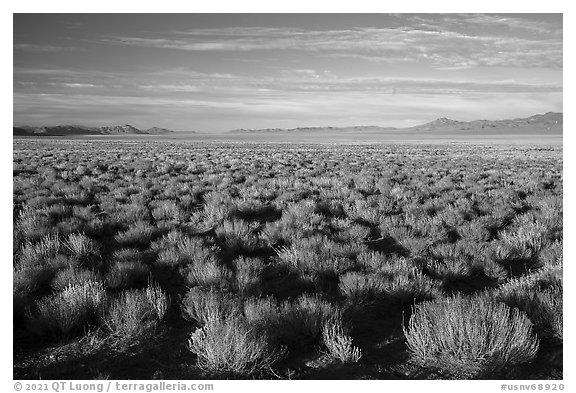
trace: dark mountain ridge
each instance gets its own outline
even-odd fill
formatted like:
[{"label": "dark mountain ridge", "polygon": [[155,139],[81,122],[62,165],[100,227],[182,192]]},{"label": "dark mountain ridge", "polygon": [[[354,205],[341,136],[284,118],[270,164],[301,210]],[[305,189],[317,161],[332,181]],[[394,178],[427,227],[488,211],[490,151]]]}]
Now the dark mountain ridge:
[{"label": "dark mountain ridge", "polygon": [[26,136],[51,136],[74,135],[156,135],[173,133],[174,131],[164,128],[154,127],[147,129],[141,130],[133,126],[127,124],[125,125],[94,127],[78,125],[39,126],[38,127],[28,126],[13,127],[13,135]]}]

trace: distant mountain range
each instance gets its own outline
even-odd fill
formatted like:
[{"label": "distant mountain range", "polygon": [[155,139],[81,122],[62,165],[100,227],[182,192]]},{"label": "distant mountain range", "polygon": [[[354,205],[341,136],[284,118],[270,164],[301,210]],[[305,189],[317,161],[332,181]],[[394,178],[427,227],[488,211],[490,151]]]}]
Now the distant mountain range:
[{"label": "distant mountain range", "polygon": [[[531,133],[536,134],[561,134],[563,127],[563,113],[549,112],[528,117],[508,120],[476,120],[467,122],[454,120],[443,117],[421,125],[403,128],[372,126],[326,127],[303,127],[287,129],[279,128],[253,129],[237,129],[227,132],[237,134],[248,133],[271,134],[281,134],[290,133],[305,134],[321,132],[346,133],[350,135],[357,133],[372,134],[402,132],[450,133],[464,131],[471,133],[475,132],[513,134]],[[54,126],[33,127],[29,126],[13,127],[13,136],[60,136],[83,135],[163,135],[175,133],[171,130],[157,127],[142,130],[130,125],[93,127],[77,125],[62,125]],[[185,133],[195,133],[190,130]]]},{"label": "distant mountain range", "polygon": [[421,125],[403,128],[371,126],[329,127],[303,127],[288,129],[275,128],[261,129],[236,129],[229,132],[232,133],[238,133],[267,132],[277,133],[282,132],[302,132],[306,133],[311,132],[325,131],[342,132],[376,132],[399,131],[437,132],[448,131],[478,131],[485,130],[506,131],[506,129],[516,132],[522,131],[524,129],[533,131],[538,129],[544,133],[562,131],[563,123],[563,113],[547,112],[549,113],[536,115],[526,118],[520,118],[508,120],[478,120],[466,122],[449,119],[444,117]]},{"label": "distant mountain range", "polygon": [[173,133],[174,131],[165,128],[153,127],[148,129],[142,130],[130,125],[92,127],[77,125],[61,125],[57,126],[45,126],[35,127],[29,126],[13,127],[13,135],[26,136],[51,136],[74,135],[130,135],[134,134],[149,135],[160,135]]},{"label": "distant mountain range", "polygon": [[409,128],[424,131],[429,130],[445,129],[466,130],[471,130],[495,128],[509,128],[532,127],[537,126],[546,129],[563,126],[563,113],[547,112],[549,113],[536,115],[526,118],[520,118],[509,120],[478,120],[467,122],[453,120],[446,118],[440,118],[429,123]]}]

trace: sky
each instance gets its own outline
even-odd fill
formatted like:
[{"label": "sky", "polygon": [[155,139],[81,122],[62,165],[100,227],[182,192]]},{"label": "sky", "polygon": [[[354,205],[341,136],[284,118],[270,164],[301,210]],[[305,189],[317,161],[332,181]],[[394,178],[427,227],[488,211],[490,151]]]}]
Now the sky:
[{"label": "sky", "polygon": [[220,132],[241,128],[278,128],[371,125],[405,127],[423,123],[442,117],[465,121],[484,119],[490,120],[525,117],[550,111],[562,112],[563,27],[561,14],[14,14],[13,71],[13,105],[14,125],[47,125],[78,124],[90,126],[129,124],[143,129],[155,126],[181,131]]}]

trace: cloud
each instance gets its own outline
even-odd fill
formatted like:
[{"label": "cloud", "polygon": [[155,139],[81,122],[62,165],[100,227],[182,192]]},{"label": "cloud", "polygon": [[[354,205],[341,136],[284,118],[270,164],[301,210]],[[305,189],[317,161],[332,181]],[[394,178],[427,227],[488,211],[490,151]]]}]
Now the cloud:
[{"label": "cloud", "polygon": [[86,88],[99,89],[102,95],[116,90],[118,94],[138,96],[165,96],[183,99],[191,97],[229,97],[238,99],[266,92],[282,93],[295,92],[319,93],[378,92],[394,94],[434,94],[438,95],[483,92],[497,93],[562,92],[562,80],[552,83],[538,83],[527,80],[519,81],[511,79],[493,79],[486,81],[476,80],[472,77],[447,75],[443,78],[415,77],[343,77],[327,70],[308,68],[288,68],[276,70],[276,75],[262,76],[243,76],[224,73],[204,73],[189,69],[178,67],[141,72],[105,73],[66,69],[28,69],[16,68],[14,90],[21,92],[31,92],[58,93],[61,88],[75,89]]},{"label": "cloud", "polygon": [[72,88],[102,88],[105,86],[101,85],[97,85],[89,83],[63,83],[59,85],[61,85],[65,87]]},{"label": "cloud", "polygon": [[180,92],[197,92],[201,90],[198,86],[186,84],[153,84],[149,85],[140,85],[139,88],[145,90],[154,91],[163,90],[161,91]]},{"label": "cloud", "polygon": [[531,19],[508,15],[482,14],[465,14],[458,17],[447,17],[446,20],[450,20],[454,23],[471,24],[476,24],[488,29],[495,26],[504,27],[513,31],[516,30],[522,30],[539,35],[553,37],[562,37],[562,28],[561,24],[535,20]]},{"label": "cloud", "polygon": [[54,53],[83,50],[82,48],[74,47],[65,47],[61,46],[45,45],[25,43],[13,44],[13,49],[16,51],[28,52],[37,53]]},{"label": "cloud", "polygon": [[[464,15],[435,17],[407,16],[403,26],[384,28],[354,28],[335,30],[314,30],[308,29],[253,27],[212,29],[199,29],[166,33],[161,37],[105,37],[104,41],[110,44],[170,49],[185,51],[268,51],[272,50],[313,52],[330,57],[350,57],[379,62],[427,62],[437,67],[537,67],[562,68],[562,27],[520,18],[478,14]],[[507,34],[493,34],[490,26],[505,26],[509,28]],[[464,31],[467,24],[481,26],[483,34]],[[527,30],[534,34],[528,37],[524,34],[514,33],[518,30]]]}]

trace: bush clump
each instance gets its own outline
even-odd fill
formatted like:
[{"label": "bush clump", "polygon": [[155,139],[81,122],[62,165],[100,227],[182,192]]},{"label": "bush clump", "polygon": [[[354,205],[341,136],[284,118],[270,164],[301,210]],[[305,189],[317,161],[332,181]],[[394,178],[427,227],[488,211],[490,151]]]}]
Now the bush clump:
[{"label": "bush clump", "polygon": [[299,335],[316,340],[320,339],[322,335],[322,330],[325,323],[332,318],[339,318],[341,315],[341,310],[335,305],[317,295],[303,294],[292,302],[285,301],[282,305],[282,322],[287,326],[286,328]]},{"label": "bush clump", "polygon": [[92,270],[82,268],[75,266],[70,266],[57,272],[50,284],[53,289],[58,291],[63,289],[71,285],[80,285],[87,282],[92,281],[98,281],[98,275]]},{"label": "bush clump", "polygon": [[109,288],[129,288],[140,283],[146,283],[150,270],[150,268],[138,260],[128,261],[116,260],[112,266],[106,276],[106,282]]},{"label": "bush clump", "polygon": [[517,309],[513,309],[486,296],[466,297],[458,295],[424,303],[415,306],[407,328],[404,329],[411,357],[411,361],[426,368],[433,369],[454,378],[476,378],[509,367],[531,362],[535,358],[539,344],[533,330],[533,325],[524,313]]},{"label": "bush clump", "polygon": [[39,329],[65,336],[84,327],[91,322],[95,322],[103,307],[107,298],[106,292],[101,282],[89,281],[83,283],[69,286],[65,288],[60,292],[40,300],[36,303],[38,314],[34,321],[38,324]]},{"label": "bush clump", "polygon": [[348,272],[340,277],[339,288],[341,293],[347,297],[355,301],[360,302],[371,300],[387,300],[400,303],[409,303],[417,300],[428,299],[433,299],[439,296],[441,293],[438,282],[424,275],[413,268],[406,274],[403,273],[391,276],[386,274],[380,273]]},{"label": "bush clump", "polygon": [[235,268],[236,287],[241,294],[246,294],[258,292],[261,281],[261,275],[266,266],[262,260],[257,258],[249,258],[241,256],[232,261]]},{"label": "bush clump", "polygon": [[240,315],[240,303],[235,297],[228,293],[219,291],[213,288],[207,289],[200,287],[193,287],[188,292],[182,301],[182,309],[186,318],[195,321],[201,325],[205,325],[211,322],[216,321],[235,316]]},{"label": "bush clump", "polygon": [[156,232],[155,228],[148,223],[144,221],[138,221],[130,225],[130,226],[127,230],[120,232],[116,234],[115,239],[121,246],[144,246],[149,244],[153,238]]},{"label": "bush clump", "polygon": [[511,281],[499,289],[496,295],[496,298],[508,305],[519,309],[526,313],[528,317],[534,324],[539,336],[549,338],[563,339],[563,289],[561,285],[553,282],[548,284],[532,279],[517,279]]},{"label": "bush clump", "polygon": [[226,373],[246,375],[269,368],[279,359],[279,352],[270,349],[266,338],[260,335],[244,321],[239,318],[229,318],[222,320],[212,320],[203,327],[193,332],[188,342],[188,349],[196,355],[198,368],[215,373]]},{"label": "bush clump", "polygon": [[233,278],[233,273],[229,268],[214,257],[210,256],[205,260],[198,260],[185,266],[181,269],[183,275],[191,286],[199,286],[225,288],[229,287],[231,285]]},{"label": "bush clump", "polygon": [[97,267],[100,259],[100,252],[95,242],[84,234],[73,233],[68,235],[68,237],[64,245],[77,263],[88,268],[93,267]]},{"label": "bush clump", "polygon": [[127,340],[141,337],[153,331],[164,317],[168,308],[168,297],[158,286],[150,285],[146,289],[140,290],[127,290],[122,292],[118,298],[114,300],[104,318],[104,324],[111,334],[123,340]]},{"label": "bush clump", "polygon": [[329,355],[343,363],[354,363],[358,362],[362,355],[361,350],[357,347],[353,346],[353,340],[347,333],[340,320],[333,318],[324,324],[322,332],[323,343],[328,350]]}]

